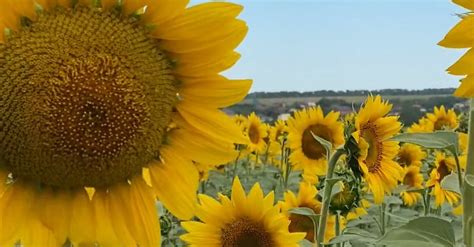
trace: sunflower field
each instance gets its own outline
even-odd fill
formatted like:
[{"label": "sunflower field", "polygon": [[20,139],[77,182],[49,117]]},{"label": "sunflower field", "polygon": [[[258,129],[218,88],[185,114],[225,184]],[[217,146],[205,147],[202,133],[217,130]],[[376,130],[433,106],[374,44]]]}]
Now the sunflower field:
[{"label": "sunflower field", "polygon": [[450,74],[464,77],[453,95],[471,100],[470,110],[462,114],[439,104],[410,126],[403,124],[392,110],[393,104],[379,95],[368,95],[362,104],[355,106],[352,113],[326,112],[319,106],[300,108],[284,120],[265,122],[256,114],[228,116],[223,110],[245,99],[253,83],[251,79],[231,79],[221,75],[238,61],[241,55],[235,51],[248,32],[247,23],[238,17],[244,6],[227,2],[209,2],[190,5],[188,0],[1,0],[0,5],[0,26],[4,31],[0,36],[0,247],[114,247],[193,246],[198,247],[377,246],[474,247],[474,99],[474,39],[474,0],[452,0],[466,9],[459,21],[438,44],[445,48],[470,49],[447,70]]}]

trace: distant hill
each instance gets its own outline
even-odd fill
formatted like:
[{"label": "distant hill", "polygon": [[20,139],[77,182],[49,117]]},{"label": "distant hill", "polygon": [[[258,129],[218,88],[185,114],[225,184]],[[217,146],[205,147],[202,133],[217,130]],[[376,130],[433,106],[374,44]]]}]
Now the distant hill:
[{"label": "distant hill", "polygon": [[305,97],[323,97],[346,96],[366,96],[370,94],[379,94],[385,96],[412,95],[450,95],[454,92],[455,88],[430,88],[426,89],[417,90],[397,89],[393,89],[371,90],[347,90],[343,91],[323,90],[305,92],[291,91],[269,92],[255,92],[251,93],[246,97],[247,99],[264,98],[282,98]]}]

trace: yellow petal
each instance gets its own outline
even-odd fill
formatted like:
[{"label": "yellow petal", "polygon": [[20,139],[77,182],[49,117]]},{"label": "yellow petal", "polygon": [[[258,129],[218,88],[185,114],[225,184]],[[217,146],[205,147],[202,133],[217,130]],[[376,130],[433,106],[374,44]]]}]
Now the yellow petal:
[{"label": "yellow petal", "polygon": [[196,103],[203,102],[204,105],[211,105],[217,108],[221,108],[229,106],[239,102],[243,100],[252,86],[252,80],[231,80],[219,75],[209,77],[191,78],[187,78],[183,80],[183,85],[180,92],[181,97],[186,100],[190,100]]},{"label": "yellow petal", "polygon": [[447,69],[447,71],[451,74],[455,75],[459,75],[474,74],[474,49],[470,49],[467,53],[462,56],[457,62]]},{"label": "yellow petal", "polygon": [[110,210],[108,201],[109,199],[105,190],[101,189],[97,190],[92,200],[94,210],[95,218],[96,239],[97,243],[101,246],[106,247],[110,246],[111,247],[121,246],[121,243],[117,237],[112,226],[112,223],[109,212]]},{"label": "yellow petal", "polygon": [[205,107],[198,106],[191,103],[186,103],[186,100],[178,104],[177,108],[180,114],[186,121],[188,123],[206,135],[217,139],[226,142],[240,143],[242,144],[247,142],[247,141],[241,130],[235,122],[229,117],[224,113],[219,110],[215,109],[209,109]]},{"label": "yellow petal", "polygon": [[158,1],[154,1],[149,3],[145,13],[143,17],[144,22],[149,23],[159,26],[164,22],[172,19],[184,13],[186,7],[190,0],[160,0]]},{"label": "yellow petal", "polygon": [[192,39],[188,40],[162,40],[160,43],[160,47],[165,50],[169,52],[178,53],[197,53],[192,56],[199,56],[196,54],[211,54],[213,57],[216,54],[225,54],[235,49],[239,45],[246,35],[248,31],[248,27],[242,21],[240,25],[241,26],[237,26],[238,30],[234,30],[231,32],[221,33],[213,39],[205,40]]},{"label": "yellow petal", "polygon": [[181,154],[185,158],[202,163],[219,164],[224,164],[234,159],[237,155],[237,153],[234,149],[234,145],[231,143],[227,143],[217,142],[193,130],[184,128],[171,131],[169,134],[169,140],[170,144],[176,152]]},{"label": "yellow petal", "polygon": [[114,6],[117,5],[117,0],[101,0],[102,8],[106,9],[110,9]]},{"label": "yellow petal", "polygon": [[43,205],[39,209],[39,218],[42,223],[47,227],[52,230],[58,243],[63,243],[66,241],[69,231],[70,220],[71,214],[72,196],[70,192],[66,190],[62,190],[54,191],[50,188],[44,188],[39,197],[38,201],[38,205]]},{"label": "yellow petal", "polygon": [[450,48],[469,48],[474,46],[474,32],[471,30],[474,30],[474,15],[470,14],[464,17],[463,17],[461,21],[452,28],[444,38],[443,40],[438,43],[439,45]]},{"label": "yellow petal", "polygon": [[454,94],[455,96],[460,97],[474,97],[474,75],[471,75],[461,80],[461,84],[456,90]]},{"label": "yellow petal", "polygon": [[123,0],[123,11],[128,15],[129,15],[136,12],[136,11],[141,9],[144,7],[153,0]]},{"label": "yellow petal", "polygon": [[474,1],[472,0],[453,0],[454,3],[463,7],[470,10],[474,10]]},{"label": "yellow petal", "polygon": [[191,161],[183,158],[174,151],[167,147],[159,151],[163,162],[157,162],[149,166],[150,171],[150,175],[155,193],[159,199],[169,211],[179,218],[187,220],[194,216],[196,203],[196,193],[199,182],[199,176],[196,168]]},{"label": "yellow petal", "polygon": [[35,4],[33,0],[7,0],[12,5],[9,5],[13,8],[9,11],[13,11],[16,15],[18,19],[18,25],[20,22],[20,16],[25,16],[31,18],[29,19],[34,19],[36,16],[36,11]]},{"label": "yellow petal", "polygon": [[158,212],[157,213],[155,198],[150,188],[141,177],[137,176],[132,181],[130,188],[130,193],[129,204],[130,212],[124,212],[130,214],[129,230],[132,235],[136,239],[139,246],[159,246],[160,242],[160,228]]},{"label": "yellow petal", "polygon": [[75,190],[71,211],[72,209],[71,216],[69,236],[70,240],[73,244],[91,244],[96,240],[95,235],[96,229],[94,209],[92,204],[87,193],[85,189],[80,189],[76,191]]},{"label": "yellow petal", "polygon": [[63,246],[64,241],[61,243],[56,240],[55,236],[51,230],[45,226],[35,217],[29,219],[28,226],[28,230],[22,233],[21,246],[26,247],[33,247],[37,246],[46,247],[56,247]]},{"label": "yellow petal", "polygon": [[20,181],[16,181],[13,185],[9,186],[2,197],[0,199],[0,245],[6,242],[14,241],[19,239],[17,234],[21,232],[24,228],[25,224],[30,217],[32,209],[31,207],[35,202],[35,189]]},{"label": "yellow petal", "polygon": [[235,18],[242,10],[242,6],[230,3],[218,2],[212,2],[196,5],[187,9],[183,14],[159,26],[153,33],[154,36],[161,39],[172,40],[177,40],[190,39],[214,32],[225,20]]},{"label": "yellow petal", "polygon": [[241,55],[236,52],[231,52],[218,59],[214,60],[202,59],[203,62],[197,63],[192,62],[190,63],[185,63],[185,61],[178,61],[175,69],[173,73],[179,76],[199,77],[200,76],[213,75],[221,72],[231,67],[240,59]]},{"label": "yellow petal", "polygon": [[109,216],[116,235],[120,240],[123,246],[136,246],[137,244],[129,229],[129,222],[133,222],[129,218],[132,216],[128,213],[131,209],[129,200],[130,198],[130,189],[128,184],[118,184],[109,189],[109,193],[107,195],[107,201],[109,209]]}]

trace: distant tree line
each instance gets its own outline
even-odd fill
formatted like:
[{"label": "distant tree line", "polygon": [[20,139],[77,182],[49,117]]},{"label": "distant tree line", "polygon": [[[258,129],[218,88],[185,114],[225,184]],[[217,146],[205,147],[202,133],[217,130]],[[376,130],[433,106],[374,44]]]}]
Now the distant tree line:
[{"label": "distant tree line", "polygon": [[311,97],[344,96],[365,96],[369,94],[392,95],[448,95],[454,92],[455,88],[429,88],[427,89],[416,90],[398,89],[393,89],[371,90],[345,90],[341,91],[327,90],[322,90],[306,92],[291,91],[269,92],[258,92],[250,93],[247,97],[247,99],[260,98],[270,98],[293,97]]}]

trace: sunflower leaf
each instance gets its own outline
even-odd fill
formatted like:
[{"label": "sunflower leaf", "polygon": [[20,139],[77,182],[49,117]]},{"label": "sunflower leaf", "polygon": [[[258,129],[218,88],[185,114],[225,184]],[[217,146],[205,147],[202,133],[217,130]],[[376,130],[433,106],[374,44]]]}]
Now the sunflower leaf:
[{"label": "sunflower leaf", "polygon": [[329,154],[332,153],[332,143],[327,140],[316,135],[312,132],[311,133],[314,139],[320,143],[325,149],[328,155],[326,156],[329,157]]},{"label": "sunflower leaf", "polygon": [[341,235],[338,236],[332,239],[329,243],[330,244],[337,244],[347,242],[361,242],[371,244],[375,242],[377,238],[378,237],[374,234],[365,230],[359,228],[353,227],[349,228],[346,228]]},{"label": "sunflower leaf", "polygon": [[468,174],[467,174],[464,179],[465,179],[466,185],[467,183],[470,187],[474,187],[474,175]]},{"label": "sunflower leaf", "polygon": [[461,194],[461,191],[459,187],[459,183],[457,174],[453,173],[451,173],[443,178],[440,185],[442,189],[447,190]]},{"label": "sunflower leaf", "polygon": [[319,214],[315,214],[313,210],[309,208],[304,207],[301,207],[297,208],[293,208],[289,210],[289,213],[294,214],[306,216],[310,218],[315,222],[318,222],[320,217],[320,215]]},{"label": "sunflower leaf", "polygon": [[454,155],[459,155],[458,144],[458,136],[455,132],[445,131],[438,131],[431,133],[404,133],[393,137],[389,140],[408,143],[414,144],[430,149],[444,149],[450,152]]},{"label": "sunflower leaf", "polygon": [[455,246],[455,236],[453,228],[448,221],[434,217],[421,217],[410,221],[401,227],[395,228],[388,232],[381,238],[377,242],[378,245],[393,246],[416,247],[450,247]]}]

